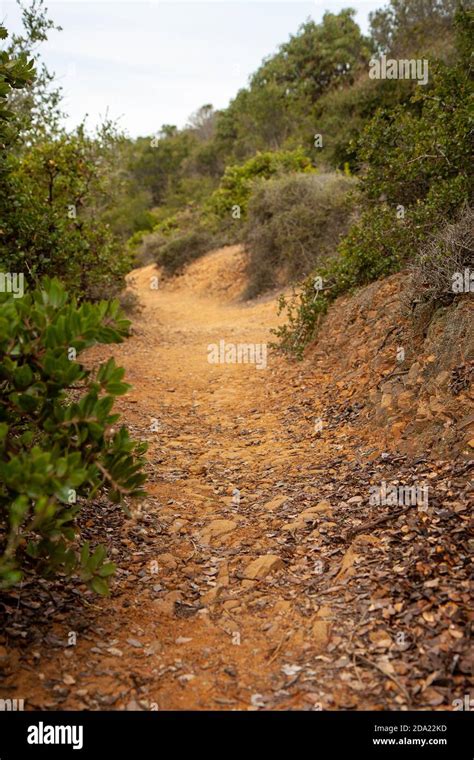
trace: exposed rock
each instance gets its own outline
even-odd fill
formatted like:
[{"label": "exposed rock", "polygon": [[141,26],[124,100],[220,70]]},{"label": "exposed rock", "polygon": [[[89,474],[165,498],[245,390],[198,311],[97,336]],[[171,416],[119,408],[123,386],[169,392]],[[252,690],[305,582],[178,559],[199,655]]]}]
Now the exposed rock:
[{"label": "exposed rock", "polygon": [[266,510],[271,511],[277,511],[280,506],[287,500],[287,496],[279,496],[267,502],[263,505]]},{"label": "exposed rock", "polygon": [[176,601],[180,601],[182,598],[182,594],[178,591],[170,591],[162,598],[164,599],[154,600],[153,603],[158,612],[166,616],[174,615],[174,606]]},{"label": "exposed rock", "polygon": [[311,643],[320,651],[326,647],[330,640],[331,624],[330,620],[331,616],[331,608],[326,605],[322,605],[317,612],[312,627]]},{"label": "exposed rock", "polygon": [[231,532],[237,528],[238,523],[234,521],[225,519],[217,519],[208,524],[200,533],[200,542],[206,544],[213,540],[211,539],[219,538]]},{"label": "exposed rock", "polygon": [[259,557],[252,561],[247,567],[244,572],[245,578],[252,580],[262,580],[275,570],[282,568],[285,565],[278,555],[267,554]]},{"label": "exposed rock", "polygon": [[160,565],[168,569],[174,570],[179,566],[175,558],[171,553],[168,552],[158,555],[157,560]]}]

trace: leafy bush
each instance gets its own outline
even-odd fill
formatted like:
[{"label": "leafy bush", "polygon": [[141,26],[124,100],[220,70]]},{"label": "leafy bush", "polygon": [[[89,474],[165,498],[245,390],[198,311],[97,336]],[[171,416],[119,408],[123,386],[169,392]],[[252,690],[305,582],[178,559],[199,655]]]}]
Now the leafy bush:
[{"label": "leafy bush", "polygon": [[298,288],[294,289],[290,296],[280,295],[278,305],[278,314],[285,313],[286,322],[272,331],[277,339],[277,343],[273,344],[273,347],[298,359],[302,359],[305,348],[315,334],[317,327],[327,310],[330,300],[320,291],[319,287],[315,287],[317,281],[314,276],[308,276]]},{"label": "leafy bush", "polygon": [[[5,165],[7,150],[12,144],[17,136],[18,128],[11,125],[15,115],[9,106],[9,100],[15,91],[20,91],[33,81],[36,74],[33,61],[28,59],[27,54],[23,53],[13,57],[5,50],[1,50],[0,55],[0,182],[4,180]],[[0,24],[0,40],[6,40],[9,34],[4,26]],[[0,190],[4,191],[1,184]]]},{"label": "leafy bush", "polygon": [[156,259],[158,264],[163,267],[166,273],[171,275],[176,274],[182,270],[187,264],[211,250],[215,243],[215,239],[209,231],[198,228],[189,232],[175,236],[159,247],[159,251]]},{"label": "leafy bush", "polygon": [[81,127],[72,135],[65,135],[37,143],[19,155],[9,155],[3,189],[5,194],[0,197],[0,264],[7,270],[13,272],[28,271],[30,277],[37,280],[44,276],[57,276],[64,282],[70,292],[96,300],[106,292],[111,297],[122,289],[124,275],[131,269],[131,258],[125,252],[103,217],[114,193],[114,179],[110,172],[109,156],[113,163],[115,136],[107,125],[101,133],[89,138]]},{"label": "leafy bush", "polygon": [[357,142],[366,125],[372,118],[378,108],[390,109],[401,103],[407,102],[418,85],[414,80],[373,80],[369,78],[368,71],[364,70],[356,81],[325,93],[316,103],[312,111],[312,123],[318,125],[318,131],[323,137],[323,148],[313,148],[311,155],[315,162],[324,160],[329,166],[342,169],[346,163],[354,173],[361,169],[357,154]]},{"label": "leafy bush", "polygon": [[[190,206],[172,215],[165,215],[159,222],[155,224],[152,233],[137,235],[129,242],[137,263],[143,265],[155,262],[164,267],[168,274],[174,274],[181,270],[187,262],[201,255],[210,249],[218,239],[209,229],[204,226],[198,209]],[[175,256],[177,261],[172,261]]]},{"label": "leafy bush", "polygon": [[329,255],[333,253],[342,235],[346,234],[349,224],[351,204],[347,193],[356,182],[341,174],[294,174],[268,180],[257,185],[249,204],[247,220],[244,235],[248,259],[247,270],[248,280],[247,297],[251,297],[279,283],[286,283],[308,274]]},{"label": "leafy bush", "polygon": [[225,171],[219,187],[211,196],[205,208],[211,218],[214,217],[218,220],[231,220],[233,207],[239,207],[239,218],[245,217],[247,207],[252,191],[255,179],[267,179],[277,174],[287,174],[293,172],[314,172],[310,159],[306,156],[302,149],[292,151],[280,151],[259,153],[241,165],[230,165]]},{"label": "leafy bush", "polygon": [[[310,161],[301,150],[260,153],[244,164],[231,166],[227,168],[219,186],[201,209],[190,205],[183,211],[167,216],[156,225],[150,235],[143,236],[136,258],[142,263],[154,259],[169,274],[174,274],[182,270],[185,265],[215,247],[237,241],[242,234],[241,219],[245,217],[248,203],[256,180],[292,172],[314,172]],[[232,214],[234,206],[238,207],[238,215],[234,220]]]},{"label": "leafy bush", "polygon": [[107,593],[108,579],[115,569],[112,563],[105,563],[105,549],[98,546],[91,555],[87,542],[80,548],[75,521],[84,502],[103,493],[113,504],[142,493],[140,487],[145,478],[141,471],[145,445],[132,442],[125,428],[113,429],[120,416],[111,412],[115,397],[126,392],[129,386],[123,382],[124,371],[111,358],[92,373],[76,360],[77,354],[95,343],[119,343],[128,333],[129,322],[122,317],[117,302],[83,303],[79,306],[69,298],[59,281],[46,279],[41,288],[19,297],[4,292],[0,293],[0,566],[0,588],[17,583],[25,572],[35,569],[48,576],[58,572],[69,575],[77,569],[82,579],[97,593]]}]

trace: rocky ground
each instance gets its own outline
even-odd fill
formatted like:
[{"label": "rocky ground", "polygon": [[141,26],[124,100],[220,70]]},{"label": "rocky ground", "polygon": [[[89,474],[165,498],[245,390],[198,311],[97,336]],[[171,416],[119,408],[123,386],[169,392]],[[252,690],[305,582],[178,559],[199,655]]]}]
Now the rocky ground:
[{"label": "rocky ground", "polygon": [[[92,541],[106,543],[119,568],[108,600],[96,597],[79,585],[32,581],[0,598],[0,698],[24,699],[26,709],[209,709],[226,710],[450,709],[470,691],[469,630],[470,483],[472,401],[470,382],[472,367],[463,329],[467,301],[455,308],[461,310],[443,363],[438,350],[446,333],[436,322],[424,337],[409,343],[400,331],[404,321],[395,316],[401,279],[395,276],[335,305],[318,342],[298,364],[270,352],[265,370],[250,364],[209,364],[209,343],[267,343],[278,320],[273,296],[245,305],[237,300],[243,281],[242,253],[236,247],[212,253],[191,266],[184,277],[157,286],[153,266],[134,271],[130,283],[143,306],[134,321],[134,336],[120,347],[94,349],[88,361],[102,361],[112,353],[125,368],[133,389],[117,404],[134,436],[149,441],[147,498],[127,519],[121,509],[98,502],[83,511],[82,533]],[[410,486],[429,496],[411,504],[400,489]],[[400,346],[406,347],[406,357],[400,362]]]}]

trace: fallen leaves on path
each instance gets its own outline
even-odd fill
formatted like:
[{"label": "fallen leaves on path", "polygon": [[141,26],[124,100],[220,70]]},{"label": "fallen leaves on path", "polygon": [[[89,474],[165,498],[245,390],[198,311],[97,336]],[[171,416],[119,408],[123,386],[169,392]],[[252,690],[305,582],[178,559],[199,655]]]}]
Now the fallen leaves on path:
[{"label": "fallen leaves on path", "polygon": [[[133,435],[150,442],[148,497],[128,520],[120,509],[99,502],[83,509],[81,522],[84,538],[105,543],[118,568],[111,599],[98,599],[78,584],[66,587],[59,582],[29,581],[1,598],[0,668],[2,696],[25,698],[27,708],[152,710],[159,709],[452,709],[452,701],[468,692],[470,671],[468,562],[472,544],[468,506],[470,495],[469,464],[461,459],[432,459],[384,449],[374,435],[363,400],[353,400],[360,370],[351,378],[328,348],[325,362],[314,359],[299,365],[274,356],[265,372],[250,365],[209,365],[206,345],[221,340],[265,342],[277,320],[275,299],[263,299],[250,305],[228,302],[241,268],[238,260],[227,279],[228,250],[197,261],[184,277],[157,291],[149,288],[151,266],[133,273],[143,306],[130,341],[109,350],[125,368],[133,388],[118,405]],[[403,507],[373,503],[369,495],[383,482],[405,486],[429,483],[429,504]],[[220,273],[223,282],[206,294],[205,283]],[[90,361],[106,360],[104,348],[91,352]],[[314,419],[326,420],[315,434]]]}]

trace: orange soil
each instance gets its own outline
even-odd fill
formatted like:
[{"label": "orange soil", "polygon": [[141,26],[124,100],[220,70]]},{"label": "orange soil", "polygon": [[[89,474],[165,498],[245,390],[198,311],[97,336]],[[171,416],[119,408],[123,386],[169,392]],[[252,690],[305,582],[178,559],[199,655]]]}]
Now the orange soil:
[{"label": "orange soil", "polygon": [[[152,289],[153,265],[133,272],[130,281],[144,308],[135,320],[134,336],[121,346],[94,349],[93,357],[103,360],[110,352],[125,369],[133,389],[117,403],[134,437],[149,440],[149,496],[126,525],[120,544],[130,555],[118,565],[132,575],[118,574],[110,599],[90,598],[97,626],[77,635],[77,645],[57,651],[41,645],[17,662],[16,694],[26,696],[27,704],[58,709],[296,709],[381,708],[380,697],[370,692],[375,678],[391,708],[407,704],[395,678],[385,678],[379,670],[340,660],[342,652],[350,654],[354,621],[349,613],[352,596],[344,584],[354,562],[379,539],[361,535],[347,552],[335,551],[324,566],[334,590],[324,596],[306,591],[321,578],[317,565],[320,535],[330,526],[333,506],[327,495],[339,473],[330,462],[336,457],[348,462],[366,454],[343,429],[337,428],[321,437],[313,433],[313,421],[318,415],[318,377],[307,387],[301,377],[301,366],[269,354],[267,370],[244,364],[210,364],[207,359],[208,343],[262,343],[271,339],[270,329],[278,323],[275,298],[266,298],[248,305],[234,300],[242,285],[242,262],[235,248],[214,252],[190,266],[185,276]],[[297,541],[299,510],[314,507],[312,532]],[[304,417],[290,414],[295,394],[302,386],[309,401]],[[305,489],[298,509],[287,501],[287,483]],[[53,624],[56,635],[66,639],[72,624],[67,615]],[[233,503],[233,489],[240,490],[240,504]],[[266,556],[259,568],[252,561]]]}]

